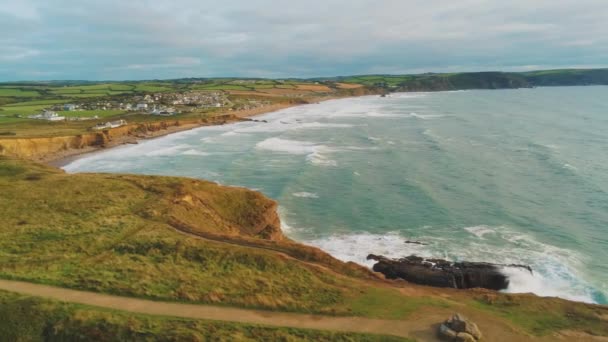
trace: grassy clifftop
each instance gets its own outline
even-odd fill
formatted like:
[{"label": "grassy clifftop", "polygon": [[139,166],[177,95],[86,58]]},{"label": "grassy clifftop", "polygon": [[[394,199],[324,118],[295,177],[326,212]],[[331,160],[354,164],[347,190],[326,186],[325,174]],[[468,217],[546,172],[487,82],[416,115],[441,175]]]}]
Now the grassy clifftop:
[{"label": "grassy clifftop", "polygon": [[[57,169],[26,161],[0,157],[0,278],[21,280],[83,290],[159,300],[222,305],[284,311],[419,321],[423,331],[456,311],[472,317],[490,337],[511,336],[523,341],[535,336],[548,336],[565,329],[589,334],[608,336],[608,308],[554,299],[544,299],[529,295],[516,295],[428,288],[379,279],[363,267],[338,261],[320,250],[291,241],[281,233],[275,202],[256,192],[241,188],[225,187],[199,180],[171,177],[98,174],[67,174]],[[79,321],[79,326],[106,325],[112,314],[105,318]],[[23,304],[30,302],[0,296],[0,300]],[[42,311],[47,319],[53,315]]]},{"label": "grassy clifftop", "polygon": [[[362,269],[341,263],[318,250],[300,245],[286,239],[282,236],[275,210],[277,204],[259,193],[240,188],[222,187],[213,183],[190,179],[94,174],[68,175],[59,170],[32,163],[8,159],[0,159],[0,216],[4,218],[0,231],[0,276],[90,290],[152,298],[226,304],[291,310],[327,311],[355,289],[335,274],[363,273]],[[297,258],[317,263],[319,267],[331,267],[333,272],[316,272],[313,266],[300,262]]]},{"label": "grassy clifftop", "polygon": [[433,73],[410,75],[374,75],[341,77],[333,79],[343,82],[356,83],[372,87],[384,88],[391,91],[435,91],[477,89],[503,89],[548,86],[608,85],[608,69],[565,69],[563,70],[549,70],[525,72],[472,72],[450,73]]}]

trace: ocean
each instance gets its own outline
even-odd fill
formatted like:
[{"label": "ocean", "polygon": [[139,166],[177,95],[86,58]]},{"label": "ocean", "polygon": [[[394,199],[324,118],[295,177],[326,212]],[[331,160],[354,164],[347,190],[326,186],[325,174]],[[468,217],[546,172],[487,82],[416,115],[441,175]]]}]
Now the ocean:
[{"label": "ocean", "polygon": [[[509,269],[510,284],[507,292],[531,292],[544,296],[556,296],[581,301],[608,304],[608,86],[562,87],[506,90],[481,90],[427,93],[396,93],[388,97],[370,96],[335,100],[291,108],[257,117],[268,122],[248,122],[201,128],[85,156],[64,167],[67,172],[114,172],[195,177],[258,190],[279,202],[284,232],[293,239],[322,248],[338,258],[371,266],[365,257],[371,253],[400,258],[411,254],[457,260],[526,264],[533,266],[534,274]],[[421,241],[427,245],[407,244],[407,240]]]}]

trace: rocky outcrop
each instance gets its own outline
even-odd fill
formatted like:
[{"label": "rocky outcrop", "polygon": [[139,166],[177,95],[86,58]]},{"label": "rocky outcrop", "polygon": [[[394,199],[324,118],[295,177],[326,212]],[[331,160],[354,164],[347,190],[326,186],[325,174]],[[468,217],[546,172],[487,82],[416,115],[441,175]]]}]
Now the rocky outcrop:
[{"label": "rocky outcrop", "polygon": [[505,265],[477,262],[451,262],[440,259],[426,259],[415,256],[410,256],[400,259],[391,259],[381,256],[371,254],[366,259],[378,261],[373,267],[373,271],[383,273],[387,279],[402,279],[413,283],[438,287],[456,288],[460,289],[475,288],[484,288],[494,290],[502,290],[508,287],[509,281],[506,275],[501,272],[501,268],[508,267],[522,268],[532,273],[530,266],[518,265]]},{"label": "rocky outcrop", "polygon": [[460,314],[455,314],[439,326],[438,333],[439,337],[445,341],[464,342],[475,342],[481,340],[482,334],[477,325]]}]

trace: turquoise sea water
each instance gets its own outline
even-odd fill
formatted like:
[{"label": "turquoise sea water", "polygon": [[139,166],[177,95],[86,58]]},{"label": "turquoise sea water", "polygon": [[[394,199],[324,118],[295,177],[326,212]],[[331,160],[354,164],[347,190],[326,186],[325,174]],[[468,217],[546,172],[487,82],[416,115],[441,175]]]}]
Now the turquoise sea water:
[{"label": "turquoise sea water", "polygon": [[[511,292],[529,292],[590,302],[608,303],[608,87],[559,87],[530,89],[394,94],[386,99],[375,96],[338,100],[292,108],[262,116],[268,123],[249,122],[198,129],[90,155],[64,167],[69,172],[119,172],[197,177],[259,190],[281,203],[280,211],[287,234],[295,239],[321,247],[339,258],[369,265],[364,258],[370,253],[396,257],[414,254],[459,260],[530,264],[535,271],[534,275],[509,270]],[[427,242],[426,246],[406,244],[406,239]]]}]

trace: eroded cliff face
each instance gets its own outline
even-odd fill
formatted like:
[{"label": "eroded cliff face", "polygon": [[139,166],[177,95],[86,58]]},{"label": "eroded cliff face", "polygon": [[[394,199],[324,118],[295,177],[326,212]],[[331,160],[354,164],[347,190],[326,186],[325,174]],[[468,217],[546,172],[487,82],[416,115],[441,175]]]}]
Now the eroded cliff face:
[{"label": "eroded cliff face", "polygon": [[240,120],[237,116],[230,114],[203,119],[181,120],[171,120],[147,123],[129,124],[121,127],[71,136],[28,138],[0,138],[0,155],[39,161],[47,161],[85,152],[90,149],[109,147],[129,142],[133,142],[137,139],[162,135],[162,131],[178,131],[180,127],[190,128],[199,125],[215,125]]}]

